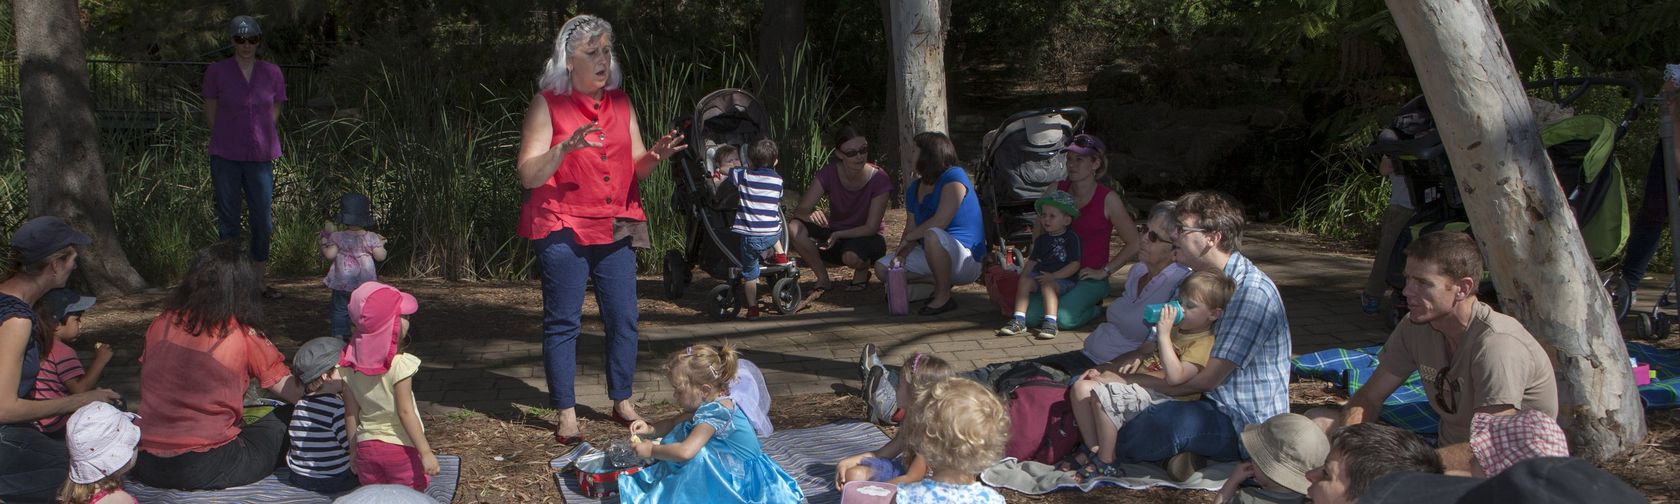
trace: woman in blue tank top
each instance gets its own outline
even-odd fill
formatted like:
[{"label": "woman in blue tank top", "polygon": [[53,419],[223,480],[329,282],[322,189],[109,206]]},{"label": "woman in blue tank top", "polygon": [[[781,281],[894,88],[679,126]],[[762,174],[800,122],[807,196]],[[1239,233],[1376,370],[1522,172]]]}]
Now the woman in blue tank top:
[{"label": "woman in blue tank top", "polygon": [[912,282],[932,282],[934,290],[926,305],[918,312],[923,315],[935,315],[955,309],[956,303],[950,298],[953,285],[976,282],[981,272],[979,258],[984,251],[982,215],[973,185],[963,168],[956,165],[958,160],[950,138],[940,132],[923,132],[914,137],[915,150],[913,157],[918,179],[907,185],[905,197],[908,222],[894,253],[876,262],[877,274],[885,280],[887,268],[894,259],[902,261]]}]

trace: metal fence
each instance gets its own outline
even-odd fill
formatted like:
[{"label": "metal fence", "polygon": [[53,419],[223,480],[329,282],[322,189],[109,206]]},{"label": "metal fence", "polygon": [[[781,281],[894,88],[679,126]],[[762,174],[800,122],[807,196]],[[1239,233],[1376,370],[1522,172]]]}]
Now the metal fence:
[{"label": "metal fence", "polygon": [[[204,72],[212,62],[200,61],[164,61],[89,59],[86,64],[96,117],[102,128],[148,128],[175,114],[195,113],[203,107],[200,94]],[[288,98],[301,100],[308,96],[316,78],[313,65],[281,64],[286,80]],[[0,62],[0,106],[19,106],[21,101],[19,66],[15,57]]]}]

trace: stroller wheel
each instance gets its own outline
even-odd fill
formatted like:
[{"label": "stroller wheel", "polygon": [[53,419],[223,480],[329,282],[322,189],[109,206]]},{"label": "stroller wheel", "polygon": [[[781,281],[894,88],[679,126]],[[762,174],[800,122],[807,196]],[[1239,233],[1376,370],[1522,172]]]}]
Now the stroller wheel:
[{"label": "stroller wheel", "polygon": [[1616,320],[1620,320],[1627,316],[1633,301],[1633,297],[1630,287],[1620,273],[1616,271],[1605,271],[1600,273],[1602,287],[1606,289]]},{"label": "stroller wheel", "polygon": [[735,292],[735,287],[731,282],[717,286],[712,289],[709,296],[713,304],[710,315],[713,320],[724,321],[735,318],[741,309],[738,297]]},{"label": "stroller wheel", "polygon": [[682,297],[686,290],[688,282],[688,266],[678,251],[667,251],[664,262],[664,273],[662,279],[662,284],[666,298],[674,300]]},{"label": "stroller wheel", "polygon": [[772,292],[772,298],[776,309],[782,314],[792,314],[798,310],[803,300],[797,277],[787,277],[779,280],[775,283]]},{"label": "stroller wheel", "polygon": [[1674,322],[1673,318],[1661,312],[1656,312],[1652,318],[1651,331],[1652,329],[1651,339],[1658,340],[1666,338],[1670,328]]},{"label": "stroller wheel", "polygon": [[1654,339],[1654,323],[1653,318],[1650,314],[1638,313],[1629,320],[1632,325],[1634,339],[1641,340],[1650,340]]}]

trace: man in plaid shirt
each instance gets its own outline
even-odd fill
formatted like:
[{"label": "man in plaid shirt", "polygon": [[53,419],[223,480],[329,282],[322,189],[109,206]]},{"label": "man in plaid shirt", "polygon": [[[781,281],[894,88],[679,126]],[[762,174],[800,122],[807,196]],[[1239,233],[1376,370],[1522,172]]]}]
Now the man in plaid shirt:
[{"label": "man in plaid shirt", "polygon": [[[1236,283],[1236,291],[1213,328],[1216,343],[1206,368],[1184,384],[1172,386],[1160,379],[1139,375],[1127,376],[1128,380],[1169,395],[1205,394],[1201,401],[1172,401],[1151,407],[1120,430],[1117,452],[1123,459],[1157,461],[1183,454],[1194,454],[1217,460],[1236,460],[1243,456],[1237,434],[1246,426],[1288,412],[1291,339],[1281,296],[1272,280],[1239,252],[1244,218],[1236,202],[1224,194],[1194,191],[1177,199],[1178,229],[1172,233],[1176,262],[1195,270],[1221,271]],[[1107,368],[1128,372],[1130,355],[1118,359]]]}]

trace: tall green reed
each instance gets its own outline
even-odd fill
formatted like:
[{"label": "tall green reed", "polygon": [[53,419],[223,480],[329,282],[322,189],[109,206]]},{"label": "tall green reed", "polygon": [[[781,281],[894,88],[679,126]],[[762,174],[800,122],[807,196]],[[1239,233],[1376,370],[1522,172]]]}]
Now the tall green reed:
[{"label": "tall green reed", "polygon": [[1309,181],[1307,187],[1318,187],[1313,191],[1302,192],[1315,195],[1293,210],[1287,220],[1288,225],[1300,230],[1335,239],[1357,239],[1374,237],[1392,189],[1389,180],[1378,172],[1371,160],[1350,149],[1344,149],[1319,155],[1312,172],[1322,175]]}]

